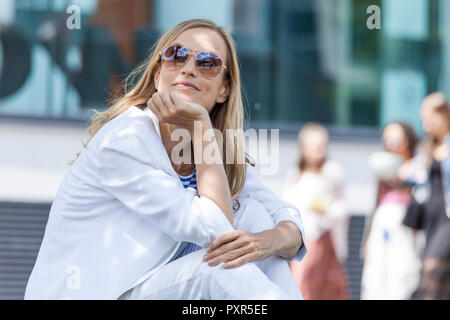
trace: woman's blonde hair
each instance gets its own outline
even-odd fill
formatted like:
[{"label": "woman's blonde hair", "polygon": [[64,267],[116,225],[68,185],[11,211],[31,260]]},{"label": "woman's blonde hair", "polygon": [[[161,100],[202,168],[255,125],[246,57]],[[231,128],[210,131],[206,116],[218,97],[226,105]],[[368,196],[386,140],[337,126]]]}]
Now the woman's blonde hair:
[{"label": "woman's blonde hair", "polygon": [[[243,129],[244,123],[244,117],[239,68],[234,40],[229,32],[211,21],[202,19],[194,19],[182,22],[165,33],[152,48],[146,60],[141,64],[125,79],[124,86],[125,93],[113,101],[111,106],[103,112],[95,111],[88,128],[90,139],[107,123],[125,111],[132,106],[146,105],[148,100],[156,91],[154,80],[154,76],[160,65],[160,53],[168,46],[184,31],[194,28],[207,28],[216,31],[223,39],[227,48],[227,61],[223,63],[227,65],[227,79],[230,89],[228,98],[224,103],[216,104],[210,114],[211,120],[214,127],[222,132],[223,140],[223,161],[233,200],[242,191],[246,176],[246,163],[253,164],[245,153],[243,136],[235,134],[231,137],[225,134],[228,128],[236,132]],[[227,154],[227,150],[231,150],[233,154]]]},{"label": "woman's blonde hair", "polygon": [[[447,125],[447,131],[450,132],[450,106],[448,101],[443,93],[439,92],[433,92],[423,99],[421,109],[428,108],[433,112],[441,116],[445,121]],[[428,133],[425,139],[424,146],[426,157],[426,162],[428,166],[431,166],[433,159],[433,154],[436,148],[443,142]]]}]

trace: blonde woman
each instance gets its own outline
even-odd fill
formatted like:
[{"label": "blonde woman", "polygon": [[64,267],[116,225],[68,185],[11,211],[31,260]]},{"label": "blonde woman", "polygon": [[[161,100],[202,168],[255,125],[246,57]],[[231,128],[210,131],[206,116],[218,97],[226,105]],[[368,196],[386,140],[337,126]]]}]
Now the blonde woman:
[{"label": "blonde woman", "polygon": [[[303,229],[299,212],[289,204],[280,200],[247,171],[242,136],[226,136],[224,131],[243,129],[243,109],[241,97],[239,72],[234,42],[229,33],[208,20],[188,20],[177,25],[161,37],[148,59],[130,77],[138,81],[105,112],[98,112],[92,119],[90,129],[92,137],[65,177],[54,199],[44,237],[35,266],[28,282],[25,298],[30,299],[302,299],[289,270],[287,259],[301,259],[306,251],[303,241]],[[219,161],[202,161],[205,154],[220,154]],[[213,127],[223,134],[205,136]],[[193,141],[178,140],[187,133]],[[225,147],[220,150],[219,135]]]},{"label": "blonde woman", "polygon": [[450,300],[450,294],[450,170],[450,103],[442,92],[432,92],[424,99],[420,111],[423,129],[426,133],[425,144],[424,148],[427,166],[427,172],[426,181],[412,190],[412,198],[403,222],[406,226],[423,232],[425,237],[425,244],[422,254],[422,268],[418,287],[411,298],[423,300]]},{"label": "blonde woman", "polygon": [[283,195],[284,199],[293,203],[301,211],[307,233],[306,243],[309,253],[302,262],[294,261],[290,263],[291,271],[297,284],[305,299],[310,300],[325,300],[344,299],[348,298],[346,273],[344,265],[347,255],[347,234],[349,217],[343,193],[343,170],[339,164],[327,159],[328,133],[324,127],[316,123],[308,123],[299,131],[298,140],[300,153],[297,167],[288,174],[284,187]]}]

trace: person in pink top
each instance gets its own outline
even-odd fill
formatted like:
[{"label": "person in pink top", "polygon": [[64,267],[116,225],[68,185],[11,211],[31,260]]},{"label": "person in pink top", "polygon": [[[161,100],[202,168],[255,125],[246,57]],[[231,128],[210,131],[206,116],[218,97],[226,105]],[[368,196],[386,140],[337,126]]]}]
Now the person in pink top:
[{"label": "person in pink top", "polygon": [[413,129],[407,124],[395,122],[389,124],[384,128],[382,140],[385,150],[372,155],[370,159],[370,165],[377,179],[377,189],[376,208],[373,214],[369,216],[362,248],[362,255],[364,259],[364,264],[361,287],[361,299],[408,299],[412,294],[417,286],[420,272],[420,261],[419,257],[420,239],[417,234],[404,226],[402,221],[410,201],[412,187],[417,183],[422,183],[426,178],[426,171],[422,170],[421,158],[415,155],[417,139]]}]

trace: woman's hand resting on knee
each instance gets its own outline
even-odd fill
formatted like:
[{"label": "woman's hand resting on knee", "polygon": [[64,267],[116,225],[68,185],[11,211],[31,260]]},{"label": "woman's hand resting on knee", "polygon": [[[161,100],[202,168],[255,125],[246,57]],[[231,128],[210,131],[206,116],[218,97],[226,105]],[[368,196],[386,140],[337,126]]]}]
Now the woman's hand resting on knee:
[{"label": "woman's hand resting on knee", "polygon": [[222,234],[213,241],[209,246],[206,254],[203,259],[208,262],[211,267],[223,263],[223,268],[233,268],[238,267],[246,263],[256,261],[261,261],[271,256],[276,254],[286,259],[294,257],[298,251],[302,244],[302,239],[301,234],[297,227],[292,222],[286,221],[281,221],[275,228],[256,233],[252,233],[242,230],[236,230]]},{"label": "woman's hand resting on knee", "polygon": [[223,268],[234,268],[253,261],[261,261],[275,254],[277,250],[274,244],[276,240],[274,236],[274,229],[256,233],[252,233],[242,230],[236,230],[222,234],[213,241],[208,248],[207,253],[204,257],[204,261],[207,261],[210,266],[214,266],[224,262]]}]

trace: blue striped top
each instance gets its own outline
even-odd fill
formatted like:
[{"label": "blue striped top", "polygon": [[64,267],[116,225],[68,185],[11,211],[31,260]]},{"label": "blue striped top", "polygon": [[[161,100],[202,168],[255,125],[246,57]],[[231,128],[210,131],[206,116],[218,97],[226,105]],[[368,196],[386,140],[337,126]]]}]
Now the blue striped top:
[{"label": "blue striped top", "polygon": [[191,187],[197,190],[196,170],[195,168],[194,168],[193,172],[188,176],[184,176],[178,175],[185,188]]},{"label": "blue striped top", "polygon": [[[190,253],[201,249],[201,247],[193,243],[183,241],[178,249],[176,253],[169,262],[170,262],[186,255]],[[191,187],[197,190],[196,170],[195,167],[191,175],[187,176],[183,176],[179,175],[179,177],[182,183],[185,188]]]}]

